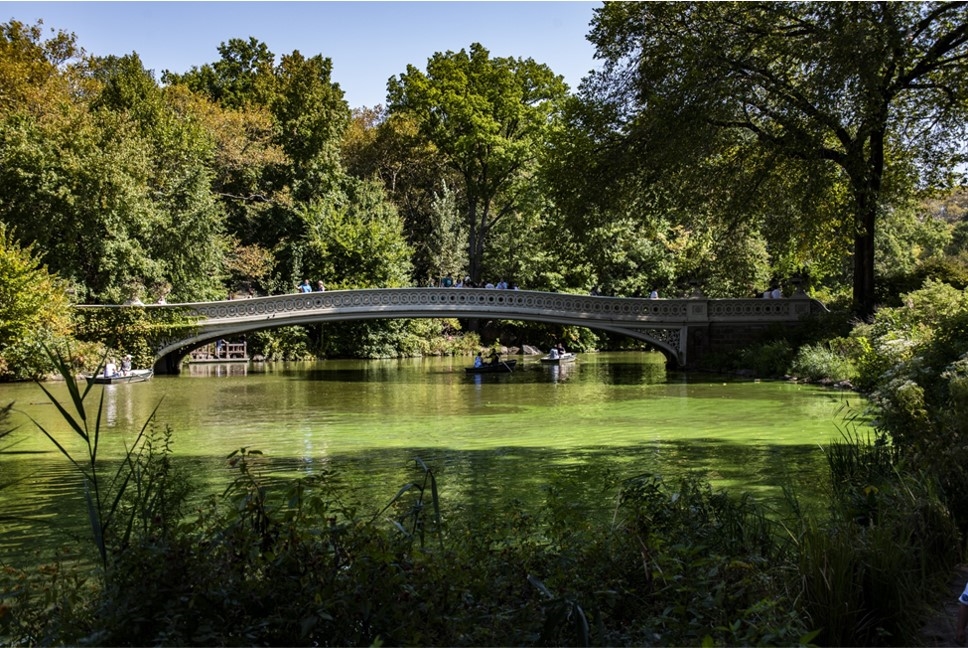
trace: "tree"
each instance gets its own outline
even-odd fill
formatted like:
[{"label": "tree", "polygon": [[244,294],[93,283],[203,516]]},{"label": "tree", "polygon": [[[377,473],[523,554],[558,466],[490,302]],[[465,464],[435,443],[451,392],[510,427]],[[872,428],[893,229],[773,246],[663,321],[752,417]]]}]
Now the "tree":
[{"label": "tree", "polygon": [[430,250],[430,257],[437,262],[432,277],[436,279],[446,276],[456,277],[463,272],[466,265],[467,237],[459,216],[456,196],[446,183],[442,183],[441,193],[435,194],[432,206],[432,224],[428,246]]},{"label": "tree", "polygon": [[174,298],[188,301],[220,295],[223,291],[211,279],[220,275],[225,242],[221,239],[222,215],[211,194],[211,175],[208,169],[210,139],[189,119],[166,103],[164,94],[136,55],[87,60],[82,70],[70,69],[64,72],[81,79],[83,90],[24,112],[8,114],[0,120],[0,181],[6,189],[0,196],[0,220],[13,227],[20,242],[36,245],[48,267],[74,283],[80,299],[116,303],[145,293],[152,286],[172,286]]},{"label": "tree", "polygon": [[0,117],[12,113],[29,113],[46,106],[53,101],[68,96],[72,85],[65,69],[68,62],[77,61],[83,54],[83,50],[76,46],[76,35],[59,31],[46,41],[43,37],[42,20],[32,26],[14,20],[0,25]]},{"label": "tree", "polygon": [[853,297],[857,313],[867,317],[874,309],[874,247],[876,223],[890,198],[916,186],[948,182],[948,174],[964,157],[965,111],[968,106],[968,10],[964,2],[868,3],[789,2],[715,3],[612,3],[597,9],[589,38],[606,64],[586,81],[582,91],[611,115],[611,131],[621,133],[627,172],[654,180],[672,178],[683,186],[708,188],[717,181],[726,195],[738,193],[736,180],[688,172],[739,149],[755,153],[759,171],[744,178],[753,189],[777,169],[805,180],[817,175],[828,180],[814,191],[817,200],[831,200],[843,186],[846,192],[846,211],[822,214],[832,221],[843,219],[853,240]]},{"label": "tree", "polygon": [[267,106],[273,94],[275,56],[263,42],[251,37],[247,40],[235,38],[219,45],[220,59],[214,63],[192,68],[189,72],[179,75],[166,70],[161,78],[166,85],[183,84],[193,91],[205,95],[221,105],[232,108],[242,108],[252,104]]},{"label": "tree", "polygon": [[338,189],[342,178],[339,144],[349,120],[349,110],[339,86],[331,81],[332,60],[318,56],[307,58],[295,51],[278,61],[266,45],[253,38],[229,40],[219,46],[220,59],[214,63],[196,67],[182,75],[166,72],[161,78],[171,86],[182,86],[209,99],[224,111],[225,119],[235,113],[234,119],[248,128],[239,151],[246,153],[250,141],[254,146],[257,164],[248,163],[248,155],[223,160],[234,163],[232,168],[222,169],[217,175],[226,182],[221,193],[230,213],[231,233],[244,245],[256,245],[273,251],[277,261],[276,276],[288,275],[297,270],[301,219],[300,210]]},{"label": "tree", "polygon": [[165,89],[166,100],[184,121],[194,123],[210,138],[212,143],[208,166],[212,174],[210,189],[225,213],[226,229],[245,244],[270,248],[278,242],[269,228],[273,209],[292,204],[291,196],[287,188],[273,181],[278,168],[286,164],[287,159],[283,150],[274,140],[275,127],[272,116],[266,108],[252,105],[239,109],[219,105],[201,94],[192,93],[185,86],[175,85]]},{"label": "tree", "polygon": [[410,249],[404,237],[402,223],[393,205],[387,200],[380,183],[346,178],[340,191],[334,191],[323,199],[305,206],[300,213],[303,224],[299,231],[305,231],[305,236],[298,249],[302,267],[296,269],[305,276],[293,277],[294,281],[304,278],[322,279],[327,288],[349,289],[354,288],[399,287],[408,285],[410,277]]},{"label": "tree", "polygon": [[432,144],[461,179],[468,240],[469,274],[474,281],[480,281],[484,254],[489,233],[499,221],[515,211],[531,186],[539,153],[567,91],[564,81],[547,67],[529,59],[491,58],[485,48],[475,42],[468,51],[437,53],[428,60],[426,74],[409,65],[406,72],[388,81],[389,113],[407,115],[417,124],[421,135]]},{"label": "tree", "polygon": [[[435,236],[436,209],[434,205],[442,186],[446,185],[455,208],[459,210],[458,223],[466,242],[461,178],[454,171],[446,166],[444,158],[428,140],[420,135],[417,122],[406,114],[387,115],[382,108],[355,110],[342,144],[344,166],[349,174],[362,179],[380,177],[390,199],[396,206],[404,221],[406,236],[413,250],[414,276],[422,278],[439,275],[439,258],[427,243]],[[460,268],[461,273],[466,271],[466,261]],[[466,259],[466,244],[461,256]]]},{"label": "tree", "polygon": [[50,343],[70,333],[70,307],[63,282],[41,265],[32,248],[19,246],[5,225],[0,222],[0,378],[21,378],[38,377],[47,363],[39,343]]},{"label": "tree", "polygon": [[319,55],[306,59],[297,50],[289,55],[283,56],[277,69],[275,93],[269,105],[278,126],[278,140],[290,161],[286,180],[292,183],[294,195],[298,200],[309,201],[327,193],[342,176],[339,144],[349,121],[350,113],[339,86],[331,81],[332,61]]}]

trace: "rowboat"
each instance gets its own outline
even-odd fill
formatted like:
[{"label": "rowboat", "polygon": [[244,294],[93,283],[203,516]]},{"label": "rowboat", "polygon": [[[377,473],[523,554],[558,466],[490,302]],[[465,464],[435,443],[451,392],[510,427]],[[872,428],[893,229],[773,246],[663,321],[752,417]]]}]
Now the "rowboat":
[{"label": "rowboat", "polygon": [[517,360],[509,360],[492,364],[488,363],[477,367],[469,367],[465,368],[465,371],[470,374],[495,373],[508,373],[513,371],[517,363]]},{"label": "rowboat", "polygon": [[553,355],[551,354],[541,357],[540,362],[544,364],[559,365],[574,362],[577,358],[576,354],[569,352],[564,352],[566,353]]},{"label": "rowboat", "polygon": [[132,383],[147,381],[153,376],[153,369],[135,369],[127,372],[119,373],[107,377],[103,373],[95,375],[90,375],[86,376],[87,381],[96,384],[109,384]]}]

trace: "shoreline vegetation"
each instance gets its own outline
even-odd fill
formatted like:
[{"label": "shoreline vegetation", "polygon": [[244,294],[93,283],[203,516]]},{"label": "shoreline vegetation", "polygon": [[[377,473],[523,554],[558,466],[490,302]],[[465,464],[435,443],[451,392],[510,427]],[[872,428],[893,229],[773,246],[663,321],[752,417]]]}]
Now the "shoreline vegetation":
[{"label": "shoreline vegetation", "polygon": [[[413,477],[376,512],[345,500],[336,474],[267,487],[257,448],[241,448],[227,458],[236,476],[223,495],[189,511],[185,501],[190,484],[168,452],[174,431],[148,420],[125,462],[109,471],[97,462],[98,414],[72,376],[72,362],[55,354],[50,358],[69,387],[70,402],[58,404],[69,430],[86,440],[87,457],[67,457],[54,432],[44,431],[84,478],[93,528],[92,569],[70,560],[2,573],[0,631],[10,644],[54,643],[108,645],[263,643],[277,645],[903,645],[924,641],[928,607],[936,602],[962,557],[962,527],[968,503],[959,493],[963,450],[950,441],[961,421],[944,413],[968,406],[968,370],[962,370],[968,326],[968,297],[947,284],[931,284],[906,296],[906,305],[881,311],[871,324],[856,324],[845,337],[807,342],[794,352],[789,342],[769,341],[750,353],[759,358],[822,359],[835,368],[850,367],[849,379],[866,386],[879,420],[874,432],[863,438],[846,418],[840,440],[826,449],[831,488],[825,513],[807,515],[789,492],[786,511],[766,511],[752,499],[713,489],[703,479],[687,477],[673,484],[647,473],[609,486],[614,508],[608,520],[591,520],[553,497],[538,511],[513,505],[486,518],[443,517],[435,468],[415,458]],[[790,363],[774,375],[789,375]]]}]

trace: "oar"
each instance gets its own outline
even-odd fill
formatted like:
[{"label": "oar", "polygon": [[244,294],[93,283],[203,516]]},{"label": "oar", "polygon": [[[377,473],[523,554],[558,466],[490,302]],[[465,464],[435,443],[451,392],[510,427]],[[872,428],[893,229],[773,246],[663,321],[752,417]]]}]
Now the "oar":
[{"label": "oar", "polygon": [[501,361],[501,364],[506,368],[508,372],[513,372],[513,370],[505,361]]}]

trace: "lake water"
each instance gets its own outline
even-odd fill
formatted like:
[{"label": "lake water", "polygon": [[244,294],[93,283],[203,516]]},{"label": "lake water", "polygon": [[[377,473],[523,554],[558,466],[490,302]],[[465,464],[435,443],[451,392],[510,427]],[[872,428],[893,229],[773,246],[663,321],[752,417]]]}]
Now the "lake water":
[{"label": "lake water", "polygon": [[[785,382],[763,382],[692,373],[667,372],[660,353],[582,354],[573,366],[551,367],[521,357],[513,374],[466,375],[469,358],[436,358],[372,361],[329,360],[313,363],[191,365],[181,376],[158,376],[143,384],[93,386],[87,402],[92,418],[103,395],[102,458],[118,457],[156,409],[153,421],[174,431],[174,455],[198,481],[200,492],[216,492],[231,479],[225,456],[242,447],[263,451],[265,472],[281,479],[335,470],[363,502],[386,503],[413,475],[417,456],[436,471],[444,509],[485,512],[509,497],[539,504],[548,486],[567,489],[588,506],[607,506],[615,494],[602,487],[618,478],[649,472],[671,479],[694,470],[733,492],[747,492],[767,502],[779,502],[787,486],[810,502],[822,492],[826,475],[822,447],[840,438],[845,418],[864,404],[856,394]],[[15,430],[0,457],[0,482],[15,482],[0,491],[0,549],[13,556],[38,543],[70,542],[85,533],[86,521],[78,474],[36,427],[45,426],[73,453],[82,447],[39,386],[31,384],[0,385],[0,404],[16,402]],[[67,401],[66,386],[55,382],[47,385],[58,400]]]}]

